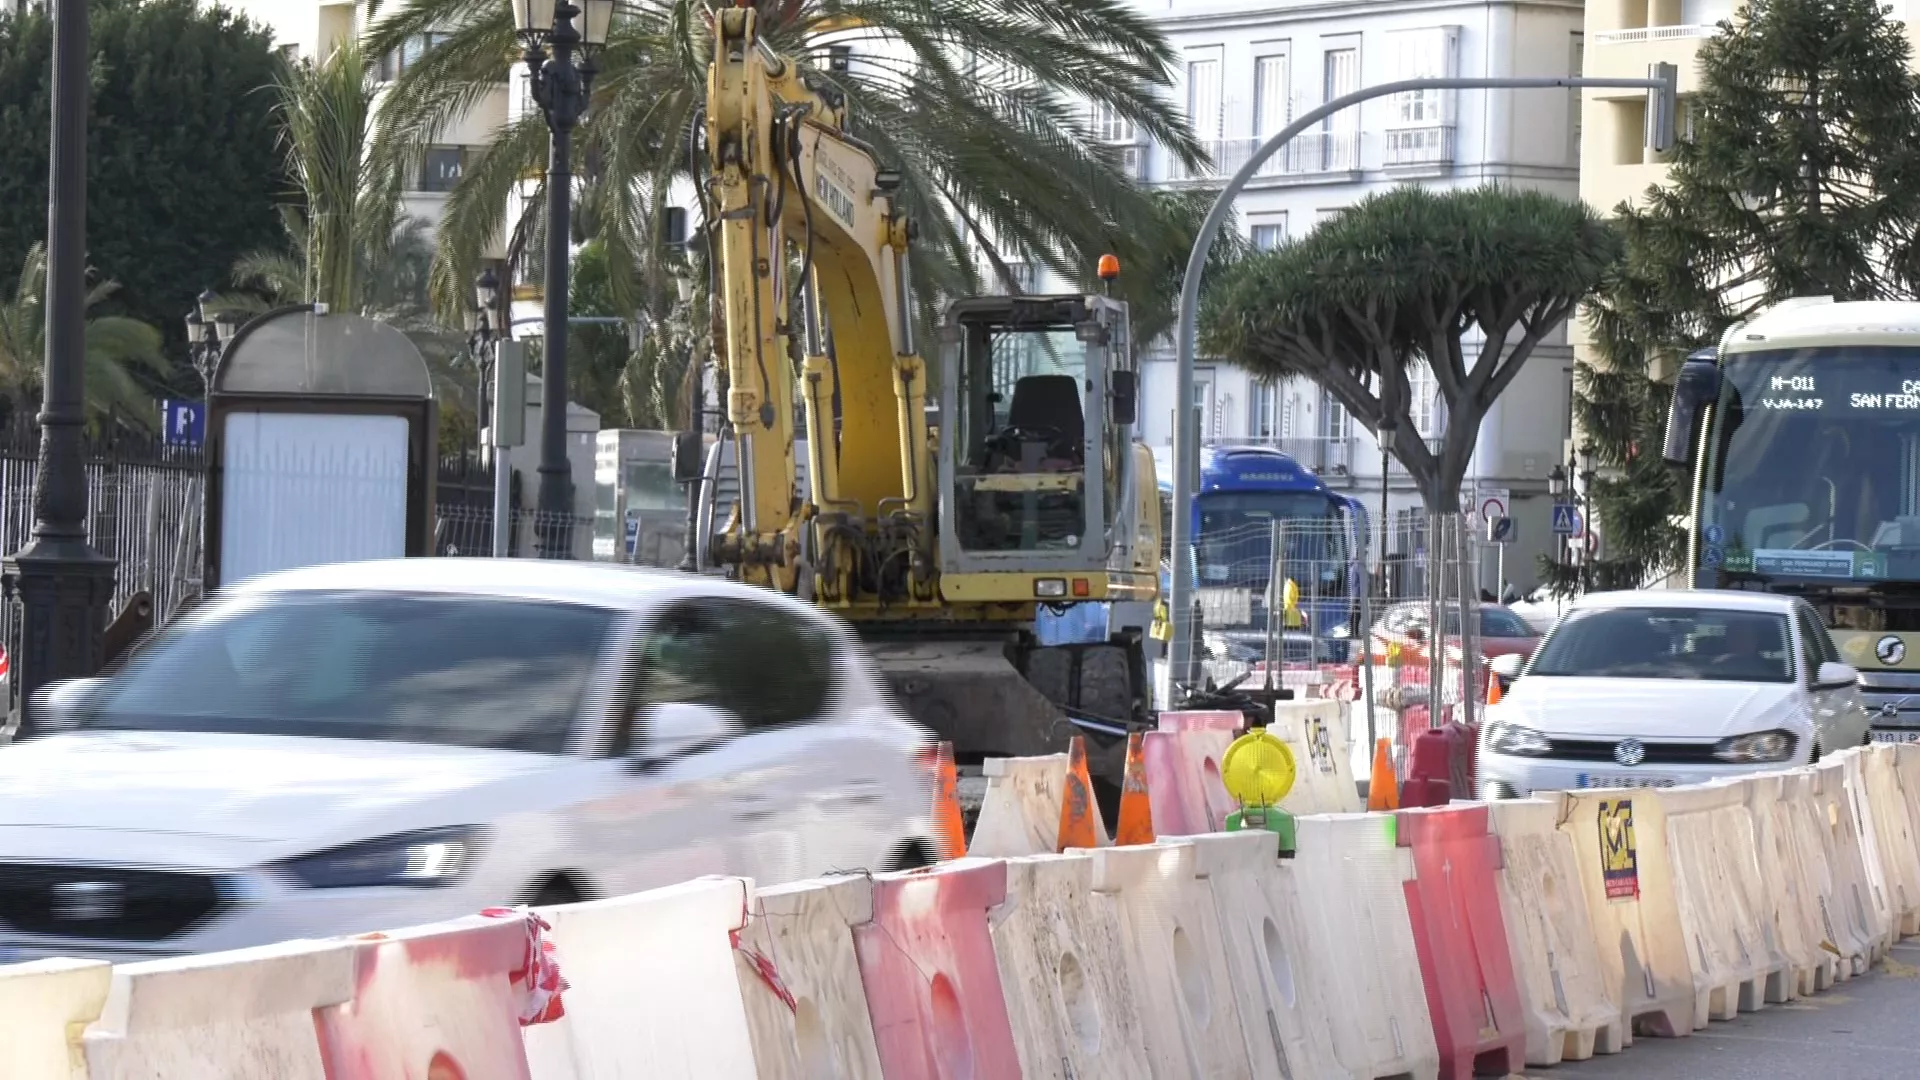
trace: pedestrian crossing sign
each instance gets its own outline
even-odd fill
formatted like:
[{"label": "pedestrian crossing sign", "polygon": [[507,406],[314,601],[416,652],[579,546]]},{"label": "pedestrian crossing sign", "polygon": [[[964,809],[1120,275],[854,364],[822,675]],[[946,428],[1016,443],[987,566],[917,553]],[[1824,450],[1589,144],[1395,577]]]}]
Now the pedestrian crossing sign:
[{"label": "pedestrian crossing sign", "polygon": [[1556,503],[1553,508],[1552,530],[1556,535],[1571,536],[1579,536],[1582,532],[1582,522],[1579,512],[1572,503]]}]

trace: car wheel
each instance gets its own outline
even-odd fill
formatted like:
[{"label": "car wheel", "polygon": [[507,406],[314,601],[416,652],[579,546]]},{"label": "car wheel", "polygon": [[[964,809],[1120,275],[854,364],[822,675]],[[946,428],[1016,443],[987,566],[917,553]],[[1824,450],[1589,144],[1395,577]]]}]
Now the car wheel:
[{"label": "car wheel", "polygon": [[897,848],[884,868],[888,872],[899,872],[917,869],[933,865],[937,861],[928,845],[919,839],[905,843]]},{"label": "car wheel", "polygon": [[579,886],[568,875],[558,874],[542,883],[533,893],[527,904],[534,907],[554,906],[579,902],[585,898]]}]

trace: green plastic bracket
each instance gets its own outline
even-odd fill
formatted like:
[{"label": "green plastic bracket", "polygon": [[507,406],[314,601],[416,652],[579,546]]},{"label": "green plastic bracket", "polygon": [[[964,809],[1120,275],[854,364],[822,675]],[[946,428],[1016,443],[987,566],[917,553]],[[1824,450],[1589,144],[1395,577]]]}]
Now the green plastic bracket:
[{"label": "green plastic bracket", "polygon": [[1296,849],[1294,816],[1276,807],[1247,807],[1231,813],[1226,818],[1226,831],[1240,831],[1254,829],[1263,829],[1277,834],[1281,856],[1292,856]]}]

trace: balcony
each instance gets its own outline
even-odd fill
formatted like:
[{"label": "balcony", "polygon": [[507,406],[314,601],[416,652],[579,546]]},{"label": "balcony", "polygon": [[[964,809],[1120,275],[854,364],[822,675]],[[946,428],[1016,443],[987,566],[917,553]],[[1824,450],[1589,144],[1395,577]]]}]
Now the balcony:
[{"label": "balcony", "polygon": [[1449,123],[1421,126],[1392,128],[1386,131],[1383,148],[1383,167],[1390,170],[1438,168],[1449,166],[1455,161],[1455,127]]},{"label": "balcony", "polygon": [[[1306,178],[1358,171],[1361,167],[1361,133],[1354,131],[1321,131],[1302,133],[1262,164],[1255,174],[1256,178]],[[1190,170],[1171,161],[1168,179],[1175,182],[1201,180],[1231,176],[1248,161],[1265,140],[1256,139],[1215,140],[1204,144],[1213,160],[1213,166]]]},{"label": "balcony", "polygon": [[1693,24],[1689,25],[1654,26],[1596,32],[1593,36],[1596,45],[1614,45],[1710,38],[1720,33],[1717,24]]}]

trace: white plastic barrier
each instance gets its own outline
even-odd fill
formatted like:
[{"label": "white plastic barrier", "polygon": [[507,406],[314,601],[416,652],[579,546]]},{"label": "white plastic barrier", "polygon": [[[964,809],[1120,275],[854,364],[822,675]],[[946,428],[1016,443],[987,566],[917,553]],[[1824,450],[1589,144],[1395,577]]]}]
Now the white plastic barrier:
[{"label": "white plastic barrier", "polygon": [[1151,1075],[1143,1032],[1117,923],[1093,905],[1094,858],[1085,852],[1060,855],[1041,855],[1007,860],[1006,901],[987,912],[992,944],[1024,1080],[1105,1080],[1144,1080]]},{"label": "white plastic barrier", "polygon": [[1785,795],[1783,802],[1793,833],[1809,902],[1818,916],[1815,939],[1822,952],[1833,960],[1824,973],[1828,981],[1817,985],[1821,990],[1834,981],[1846,981],[1866,971],[1866,958],[1873,946],[1851,913],[1856,902],[1853,889],[1836,868],[1827,804],[1820,795],[1820,778],[1814,768],[1802,767],[1780,773]]},{"label": "white plastic barrier", "polygon": [[1308,929],[1292,882],[1293,868],[1280,860],[1277,835],[1262,830],[1185,837],[1195,850],[1195,872],[1207,882],[1222,928],[1229,972],[1233,980],[1249,1060],[1257,1077],[1318,1077],[1339,1075],[1342,1069],[1332,1043],[1331,1026],[1334,1019],[1321,992],[1324,976],[1313,968]]},{"label": "white plastic barrier", "polygon": [[316,1033],[316,1011],[340,1007],[354,998],[357,980],[356,947],[345,940],[290,942],[253,949],[120,965],[114,969],[111,990],[99,1020],[83,1036],[89,1080],[143,1080],[162,1077],[193,1077],[197,1080],[335,1080],[376,1075],[348,1055],[333,1068]]},{"label": "white plastic barrier", "polygon": [[1897,939],[1920,931],[1920,863],[1914,856],[1920,849],[1920,842],[1901,787],[1895,748],[1889,744],[1864,749],[1850,759],[1847,782],[1858,816],[1870,822],[1893,936]]},{"label": "white plastic barrier", "polygon": [[828,1076],[850,1080],[882,1080],[881,1066],[853,939],[853,928],[873,922],[872,885],[863,875],[806,881],[755,891],[748,923],[735,956],[735,977],[744,1006],[759,1076],[767,1080],[809,1080]]},{"label": "white plastic barrier", "polygon": [[1557,828],[1558,803],[1544,799],[1495,801],[1489,805],[1489,826],[1500,840],[1503,860],[1498,889],[1526,1026],[1526,1063],[1544,1066],[1618,1052],[1625,1046],[1620,1006],[1602,967],[1582,887],[1579,865],[1570,838]]},{"label": "white plastic barrier", "polygon": [[1885,954],[1892,941],[1893,926],[1879,882],[1878,853],[1864,832],[1845,785],[1851,752],[1834,755],[1811,767],[1815,777],[1814,790],[1824,829],[1829,866],[1839,902],[1832,914],[1852,943],[1848,951],[1856,974],[1862,974]]},{"label": "white plastic barrier", "polygon": [[1730,1020],[1739,1012],[1762,1008],[1768,983],[1780,978],[1790,965],[1775,939],[1770,921],[1762,919],[1764,889],[1760,881],[1758,842],[1739,783],[1717,782],[1662,790],[1659,797],[1667,820],[1667,853],[1694,983],[1696,1024],[1701,1014],[1712,1020]]},{"label": "white plastic barrier", "polygon": [[0,1026],[4,1026],[4,1037],[0,1037],[0,1080],[72,1080],[81,1030],[101,1014],[111,979],[111,966],[99,961],[56,959],[0,967]]},{"label": "white plastic barrier", "polygon": [[1206,887],[1194,877],[1194,851],[1190,844],[1177,840],[1142,846],[1099,849],[1094,855],[1093,886],[1097,916],[1119,926],[1122,959],[1136,999],[1151,1076],[1158,1080],[1206,1077],[1215,1080],[1250,1080],[1254,1075],[1248,1062],[1219,922]]},{"label": "white plastic barrier", "polygon": [[1353,741],[1350,729],[1350,712],[1345,703],[1326,700],[1297,700],[1275,702],[1273,733],[1286,742],[1296,758],[1297,776],[1295,786],[1282,801],[1283,808],[1296,815],[1357,812],[1366,810],[1353,776]]},{"label": "white plastic barrier", "polygon": [[[985,759],[982,770],[988,784],[967,854],[980,857],[1013,857],[1056,852],[1070,758],[1063,753],[1026,757]],[[1098,844],[1110,843],[1104,821],[1094,814]]]},{"label": "white plastic barrier", "polygon": [[1800,786],[1789,786],[1787,774],[1767,773],[1750,778],[1741,787],[1755,830],[1761,884],[1760,915],[1770,923],[1778,948],[1787,960],[1788,970],[1766,990],[1768,1002],[1787,1002],[1828,987],[1834,979],[1835,956],[1820,946],[1827,936],[1823,924],[1821,893],[1814,885],[1811,868],[1824,867],[1822,858],[1803,854],[1795,820],[1803,811],[1792,802]]},{"label": "white plastic barrier", "polygon": [[1592,922],[1598,955],[1611,993],[1620,1002],[1624,1042],[1629,1043],[1640,1032],[1669,1037],[1685,1036],[1708,1022],[1705,1016],[1696,1016],[1694,986],[1667,853],[1666,822],[1658,793],[1642,790],[1560,792],[1559,827],[1572,840],[1580,872],[1581,887]]},{"label": "white plastic barrier", "polygon": [[546,937],[556,948],[567,983],[563,1018],[525,1029],[526,1054],[534,1080],[584,1080],[589,1077],[643,1075],[661,1080],[752,1080],[757,1074],[729,936],[744,924],[751,882],[741,878],[711,877],[627,896],[538,909],[551,928]]},{"label": "white plastic barrier", "polygon": [[1397,846],[1397,826],[1393,815],[1343,814],[1300,817],[1296,821],[1297,851],[1290,870],[1298,894],[1292,899],[1304,922],[1311,967],[1320,980],[1314,991],[1326,997],[1334,1050],[1347,1076],[1432,1078],[1438,1075],[1439,1059],[1404,887],[1414,874],[1411,851]]}]

